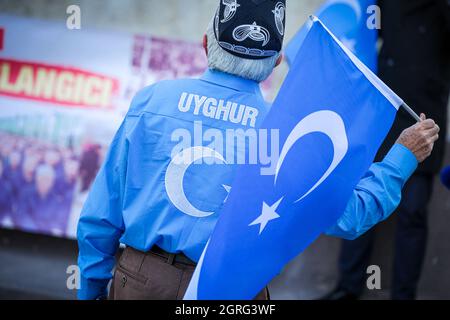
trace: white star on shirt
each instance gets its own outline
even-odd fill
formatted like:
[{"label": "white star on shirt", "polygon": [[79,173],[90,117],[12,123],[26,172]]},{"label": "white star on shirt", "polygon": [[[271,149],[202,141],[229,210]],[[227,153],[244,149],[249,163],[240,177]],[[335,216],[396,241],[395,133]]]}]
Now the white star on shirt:
[{"label": "white star on shirt", "polygon": [[281,199],[271,206],[267,205],[267,203],[263,202],[262,214],[254,221],[250,224],[249,225],[249,226],[260,225],[259,235],[261,235],[264,230],[269,222],[276,219],[280,218],[280,217],[276,212],[277,209],[283,199],[282,197]]}]

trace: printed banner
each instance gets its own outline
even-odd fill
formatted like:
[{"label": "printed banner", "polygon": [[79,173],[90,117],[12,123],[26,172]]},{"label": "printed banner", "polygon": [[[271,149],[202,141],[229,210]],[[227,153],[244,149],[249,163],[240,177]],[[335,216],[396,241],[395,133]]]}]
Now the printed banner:
[{"label": "printed banner", "polygon": [[64,22],[51,22],[0,15],[0,223],[2,227],[61,236],[74,237],[80,210],[110,142],[124,116],[135,93],[143,87],[164,79],[196,77],[203,73],[208,64],[201,44],[149,36],[91,30],[68,30]]}]

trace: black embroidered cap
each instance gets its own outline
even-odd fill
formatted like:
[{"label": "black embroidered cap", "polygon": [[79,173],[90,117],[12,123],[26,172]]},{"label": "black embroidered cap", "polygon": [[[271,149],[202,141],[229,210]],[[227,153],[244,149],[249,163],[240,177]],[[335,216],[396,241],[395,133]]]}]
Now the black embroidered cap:
[{"label": "black embroidered cap", "polygon": [[286,0],[220,0],[220,4],[214,20],[214,30],[215,36],[220,46],[225,50],[234,55],[248,59],[261,59],[271,57],[277,54],[281,51],[283,42],[285,26]]}]

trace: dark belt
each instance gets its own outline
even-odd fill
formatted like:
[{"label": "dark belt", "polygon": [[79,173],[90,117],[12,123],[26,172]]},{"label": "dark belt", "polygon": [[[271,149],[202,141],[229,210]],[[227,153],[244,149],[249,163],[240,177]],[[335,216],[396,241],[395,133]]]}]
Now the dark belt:
[{"label": "dark belt", "polygon": [[174,263],[178,263],[196,267],[196,263],[194,262],[185,255],[183,253],[177,254],[172,254],[167,252],[155,245],[150,250],[152,253],[162,258],[166,259],[166,263],[173,265]]}]

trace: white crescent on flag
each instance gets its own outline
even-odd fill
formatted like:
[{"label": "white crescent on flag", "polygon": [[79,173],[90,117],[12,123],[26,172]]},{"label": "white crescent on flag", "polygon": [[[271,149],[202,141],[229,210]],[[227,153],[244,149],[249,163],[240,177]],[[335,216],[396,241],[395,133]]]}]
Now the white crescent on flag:
[{"label": "white crescent on flag", "polygon": [[301,138],[308,134],[316,132],[322,133],[328,136],[333,143],[334,153],[332,162],[327,170],[317,183],[304,195],[295,202],[297,202],[303,199],[316,189],[319,185],[323,183],[339,164],[345,156],[348,150],[348,141],[344,122],[341,117],[337,113],[326,110],[313,113],[302,119],[292,131],[288,137],[283,147],[276,169],[274,184],[276,184],[283,163],[287,155],[296,142]]}]

